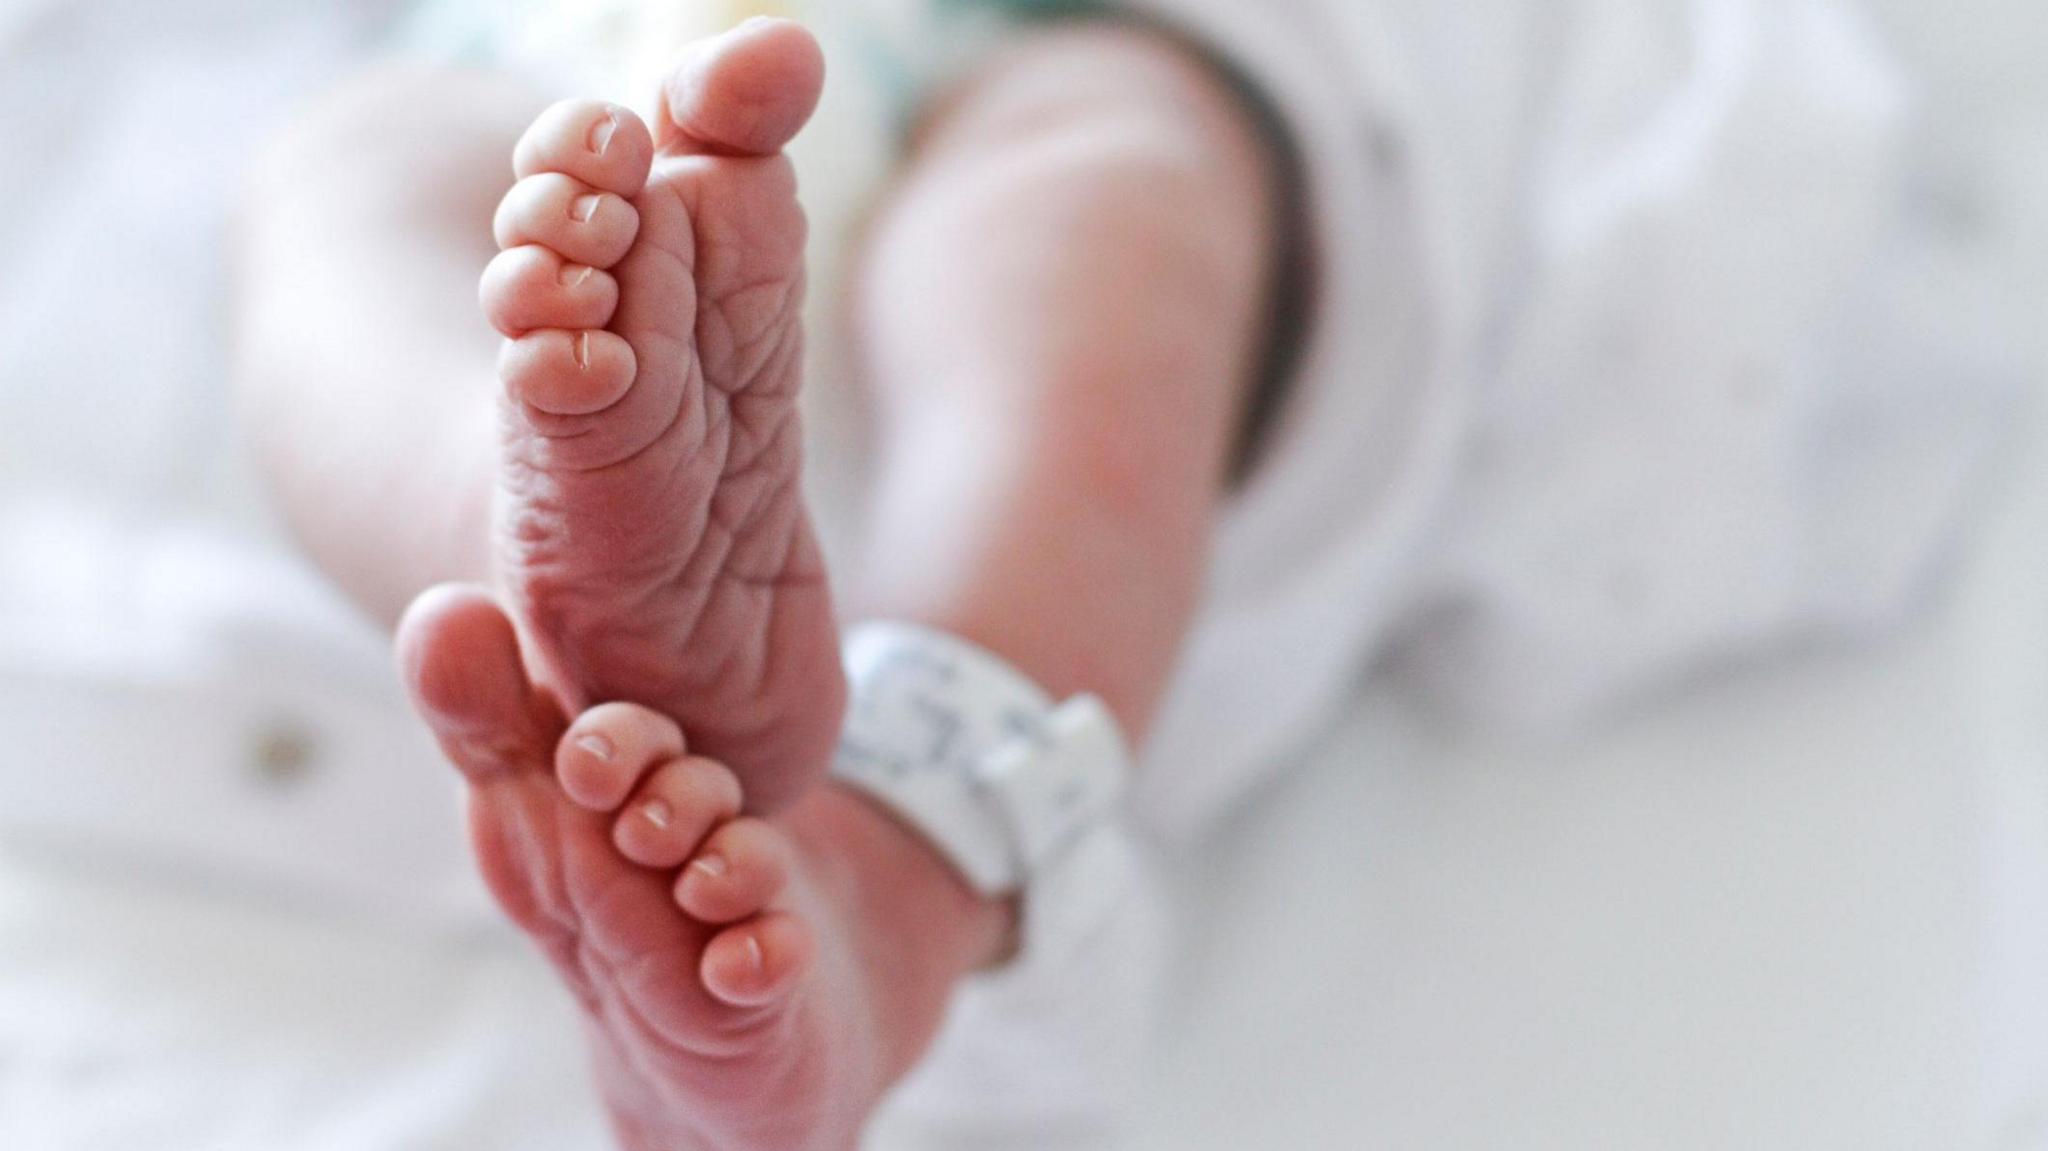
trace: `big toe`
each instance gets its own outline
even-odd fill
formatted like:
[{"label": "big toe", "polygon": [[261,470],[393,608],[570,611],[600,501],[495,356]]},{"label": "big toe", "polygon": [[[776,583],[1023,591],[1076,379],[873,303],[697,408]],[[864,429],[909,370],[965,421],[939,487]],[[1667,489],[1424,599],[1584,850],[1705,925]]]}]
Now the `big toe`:
[{"label": "big toe", "polygon": [[803,26],[785,19],[757,18],[693,47],[666,79],[656,144],[672,151],[765,156],[781,150],[810,119],[822,92],[825,67],[823,52],[815,39]]},{"label": "big toe", "polygon": [[449,756],[471,779],[480,781],[545,757],[552,743],[553,706],[534,689],[525,672],[513,623],[486,590],[472,587],[442,586],[422,594],[408,610],[398,629],[397,648],[402,674],[414,703]]}]

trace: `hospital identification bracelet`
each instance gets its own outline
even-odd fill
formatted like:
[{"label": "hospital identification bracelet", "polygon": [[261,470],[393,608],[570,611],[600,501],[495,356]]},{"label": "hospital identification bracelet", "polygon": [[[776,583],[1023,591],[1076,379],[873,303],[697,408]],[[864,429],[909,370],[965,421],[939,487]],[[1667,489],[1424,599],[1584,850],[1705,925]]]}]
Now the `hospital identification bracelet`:
[{"label": "hospital identification bracelet", "polygon": [[927,628],[890,622],[862,624],[847,635],[842,652],[852,688],[849,712],[833,771],[836,778],[864,792],[927,837],[983,897],[1017,894],[1113,813],[1123,793],[1131,762],[1119,726],[1098,697],[1083,694],[1059,703],[1001,659],[967,641]]}]

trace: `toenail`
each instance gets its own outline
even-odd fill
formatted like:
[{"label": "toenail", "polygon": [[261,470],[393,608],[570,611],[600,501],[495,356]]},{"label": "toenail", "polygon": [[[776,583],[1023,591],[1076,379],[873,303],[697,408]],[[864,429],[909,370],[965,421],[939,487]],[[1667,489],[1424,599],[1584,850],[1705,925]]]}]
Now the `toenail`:
[{"label": "toenail", "polygon": [[578,222],[588,222],[594,217],[603,198],[602,194],[580,196],[572,203],[571,212],[572,218]]},{"label": "toenail", "polygon": [[714,878],[723,878],[730,870],[730,866],[726,859],[720,855],[714,853],[701,856],[691,864],[691,868]]},{"label": "toenail", "polygon": [[762,945],[757,937],[753,935],[747,935],[745,944],[750,965],[753,971],[759,972],[765,968],[765,957]]},{"label": "toenail", "polygon": [[642,813],[649,823],[662,830],[669,829],[673,820],[673,809],[665,800],[651,800],[643,806]]},{"label": "toenail", "polygon": [[574,356],[579,368],[588,368],[590,363],[590,334],[587,330],[578,333],[574,347]]},{"label": "toenail", "polygon": [[591,127],[587,140],[587,145],[590,151],[600,156],[605,153],[619,126],[619,121],[615,112],[608,109],[603,118]]},{"label": "toenail", "polygon": [[575,745],[600,761],[609,762],[615,753],[615,748],[611,741],[602,735],[588,734],[576,738]]},{"label": "toenail", "polygon": [[595,271],[594,267],[571,264],[566,264],[559,270],[558,279],[559,285],[572,289],[579,288],[588,281]]}]

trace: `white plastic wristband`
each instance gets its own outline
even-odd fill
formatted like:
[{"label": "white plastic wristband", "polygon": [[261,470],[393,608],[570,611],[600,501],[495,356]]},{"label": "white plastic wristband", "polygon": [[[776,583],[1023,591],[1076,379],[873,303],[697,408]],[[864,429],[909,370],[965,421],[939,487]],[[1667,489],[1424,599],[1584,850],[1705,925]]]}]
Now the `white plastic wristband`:
[{"label": "white plastic wristband", "polygon": [[860,788],[932,840],[984,897],[1015,894],[1109,817],[1122,797],[1130,761],[1118,724],[1097,697],[1084,694],[1058,704],[1001,659],[970,643],[934,630],[896,623],[873,623],[854,628],[845,641],[844,656],[853,696],[833,773]]}]

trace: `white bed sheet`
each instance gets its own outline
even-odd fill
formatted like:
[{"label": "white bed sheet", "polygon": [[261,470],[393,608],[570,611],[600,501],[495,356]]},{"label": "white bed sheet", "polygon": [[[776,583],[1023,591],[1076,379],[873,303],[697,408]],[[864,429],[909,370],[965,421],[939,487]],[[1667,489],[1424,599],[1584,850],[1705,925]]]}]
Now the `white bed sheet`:
[{"label": "white bed sheet", "polygon": [[1775,666],[1733,671],[1596,735],[1539,751],[1442,731],[1388,688],[1374,688],[1300,773],[1211,844],[1177,862],[1191,961],[1147,1118],[1146,1151],[1237,1148],[2030,1148],[2048,1146],[2048,589],[2048,437],[2036,421],[2013,456],[1986,534],[1969,548],[1943,601],[1903,636],[1850,650],[1789,655]]},{"label": "white bed sheet", "polygon": [[[1146,1117],[1144,1150],[1399,1148],[2048,1148],[2048,325],[2026,333],[2030,409],[1935,602],[1898,636],[1850,649],[1800,652],[1718,676],[1588,736],[1539,749],[1444,729],[1384,682],[1367,687],[1343,724],[1286,783],[1206,846],[1176,861],[1190,958]],[[2048,301],[2048,11],[2032,0],[1873,0],[1868,6],[1917,78],[1931,131],[1977,187],[1949,207],[1993,231],[2014,299]]]}]

